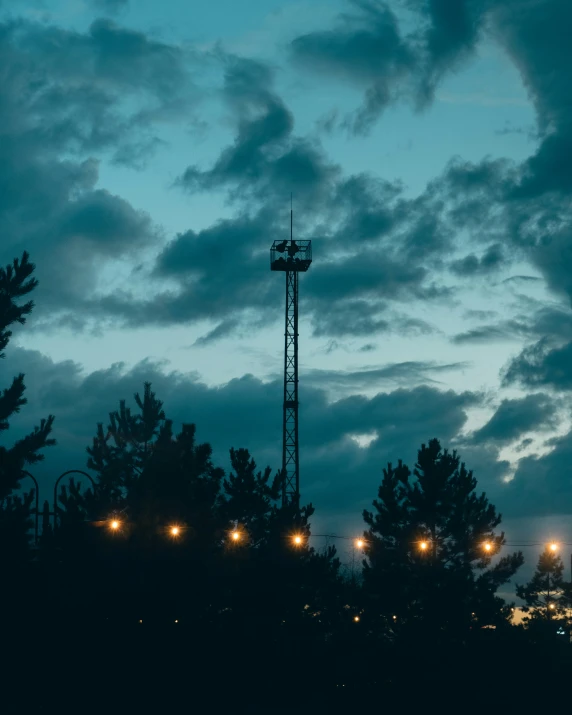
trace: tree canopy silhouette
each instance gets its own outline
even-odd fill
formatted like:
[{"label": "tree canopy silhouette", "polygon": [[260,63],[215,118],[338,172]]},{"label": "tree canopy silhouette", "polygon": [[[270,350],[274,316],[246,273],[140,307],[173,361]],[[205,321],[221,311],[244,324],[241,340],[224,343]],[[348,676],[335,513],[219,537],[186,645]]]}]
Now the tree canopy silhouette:
[{"label": "tree canopy silhouette", "polygon": [[383,479],[374,502],[375,512],[363,511],[364,520],[370,527],[364,535],[367,546],[364,564],[364,586],[380,632],[392,638],[429,631],[431,639],[463,642],[472,630],[488,625],[503,626],[510,619],[510,607],[495,594],[499,587],[510,580],[524,561],[521,552],[502,557],[492,566],[492,558],[498,554],[505,541],[504,533],[495,533],[501,518],[482,492],[479,496],[475,491],[477,482],[472,472],[467,470],[455,452],[442,451],[438,439],[432,439],[427,446],[421,445],[412,480],[410,469],[399,460],[395,470],[390,463],[383,471]]},{"label": "tree canopy silhouette", "polygon": [[[36,426],[33,432],[18,441],[10,448],[0,445],[0,552],[5,560],[19,560],[26,555],[29,544],[30,512],[35,490],[33,489],[22,496],[12,494],[19,488],[25,466],[37,463],[44,459],[44,455],[39,453],[42,448],[56,445],[56,440],[48,437],[52,430],[54,415],[49,415],[48,419],[42,419],[40,427]],[[39,284],[35,278],[28,280],[36,265],[28,262],[29,254],[24,250],[21,261],[14,259],[13,264],[0,269],[0,358],[5,358],[4,350],[8,345],[12,332],[6,328],[16,322],[24,325],[35,304],[31,300],[20,307],[15,301],[31,292]],[[18,412],[28,401],[23,396],[25,389],[24,374],[20,373],[13,381],[9,388],[5,388],[0,396],[0,433],[8,431],[10,416]]]},{"label": "tree canopy silhouette", "polygon": [[551,545],[547,545],[539,557],[536,569],[530,581],[524,585],[517,585],[516,590],[517,596],[525,602],[523,623],[534,640],[553,640],[559,635],[558,631],[563,630],[567,637],[569,625],[568,610],[571,606],[569,598],[570,586],[564,579],[564,565],[559,554]]}]

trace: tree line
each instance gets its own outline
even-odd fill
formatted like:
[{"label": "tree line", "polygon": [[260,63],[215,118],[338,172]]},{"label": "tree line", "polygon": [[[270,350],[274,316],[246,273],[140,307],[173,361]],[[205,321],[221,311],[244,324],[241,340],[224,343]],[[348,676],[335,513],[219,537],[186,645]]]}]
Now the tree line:
[{"label": "tree line", "polygon": [[[470,686],[476,699],[479,668],[488,668],[499,683],[516,676],[523,661],[547,674],[569,667],[572,593],[559,552],[546,548],[529,583],[517,586],[517,595],[526,603],[523,624],[512,624],[515,605],[498,594],[514,578],[524,561],[522,552],[501,555],[506,542],[499,515],[456,452],[449,453],[436,438],[421,446],[413,472],[401,461],[386,466],[371,511],[363,510],[365,527],[358,547],[362,563],[358,576],[345,573],[334,546],[319,550],[310,545],[312,503],[299,508],[281,503],[282,474],[267,467],[261,471],[246,448],[230,448],[230,473],[213,464],[211,445],[197,441],[195,424],[185,422],[178,433],[147,381],[142,396],[136,392],[137,415],[121,399],[106,428],[99,422],[86,462],[96,484],[86,489],[73,477],[59,490],[56,516],[51,521],[45,504],[38,544],[32,538],[34,491],[17,493],[27,467],[45,459],[42,450],[53,445],[53,414],[9,448],[0,445],[0,531],[4,632],[12,637],[18,673],[36,648],[47,648],[38,678],[45,684],[63,662],[89,680],[89,673],[106,673],[100,690],[84,685],[94,702],[115,690],[119,701],[164,704],[180,697],[207,697],[210,712],[232,705],[236,712],[278,712],[296,702],[301,712],[330,704],[425,702],[430,698],[465,697]],[[0,271],[0,352],[8,346],[13,322],[25,323],[34,303],[16,304],[37,286],[27,252]],[[20,373],[0,396],[0,430],[6,435],[10,417],[26,404],[24,374]],[[38,685],[34,702],[45,703],[46,691]],[[255,710],[272,701],[276,709]]]}]

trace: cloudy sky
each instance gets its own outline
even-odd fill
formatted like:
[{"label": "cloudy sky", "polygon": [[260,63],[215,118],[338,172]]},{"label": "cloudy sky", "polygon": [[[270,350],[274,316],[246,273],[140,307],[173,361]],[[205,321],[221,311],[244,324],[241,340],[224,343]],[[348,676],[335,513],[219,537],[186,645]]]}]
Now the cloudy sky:
[{"label": "cloudy sky", "polygon": [[[28,402],[4,436],[14,441],[52,413],[57,444],[34,470],[45,491],[65,469],[86,469],[86,447],[122,397],[136,411],[133,396],[148,379],[178,431],[182,422],[196,422],[199,440],[212,443],[216,461],[227,469],[229,447],[248,447],[260,467],[280,467],[285,276],[269,271],[269,248],[274,240],[289,237],[290,192],[293,196],[295,237],[313,240],[313,265],[300,279],[300,428],[302,501],[315,504],[314,531],[350,534],[363,530],[361,513],[375,497],[383,466],[400,458],[413,467],[420,444],[434,437],[458,452],[502,514],[508,540],[514,544],[555,538],[572,543],[571,414],[568,397],[572,386],[572,89],[566,69],[572,64],[572,4],[561,0],[221,0],[195,4],[177,0],[0,0],[0,256],[3,267],[27,250],[36,267],[35,309],[25,326],[16,326],[0,368],[0,386],[24,371]],[[535,548],[524,549],[533,566]]]}]

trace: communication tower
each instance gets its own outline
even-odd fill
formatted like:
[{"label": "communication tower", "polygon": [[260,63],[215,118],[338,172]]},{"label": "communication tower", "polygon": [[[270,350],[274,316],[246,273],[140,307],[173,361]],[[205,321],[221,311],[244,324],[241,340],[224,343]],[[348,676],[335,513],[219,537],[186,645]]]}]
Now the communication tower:
[{"label": "communication tower", "polygon": [[271,271],[284,271],[286,276],[285,342],[284,361],[283,441],[282,473],[283,481],[282,502],[284,506],[293,502],[298,510],[300,499],[299,470],[298,390],[298,273],[307,271],[312,261],[311,240],[293,240],[292,231],[293,214],[290,210],[290,240],[275,240],[270,250]]}]

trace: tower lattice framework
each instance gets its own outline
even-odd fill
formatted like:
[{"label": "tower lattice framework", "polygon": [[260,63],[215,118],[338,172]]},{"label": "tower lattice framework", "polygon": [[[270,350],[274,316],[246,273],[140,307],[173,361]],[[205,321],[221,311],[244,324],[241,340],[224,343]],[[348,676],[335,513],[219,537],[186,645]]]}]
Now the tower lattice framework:
[{"label": "tower lattice framework", "polygon": [[[282,472],[283,477],[282,500],[283,506],[294,503],[299,509],[300,497],[299,454],[299,425],[298,414],[299,410],[298,391],[298,273],[307,271],[312,261],[311,241],[293,241],[292,236],[292,211],[291,214],[291,234],[290,241],[274,241],[271,249],[271,270],[286,272],[285,340],[284,357],[283,439]],[[288,255],[285,258],[276,254]]]}]

